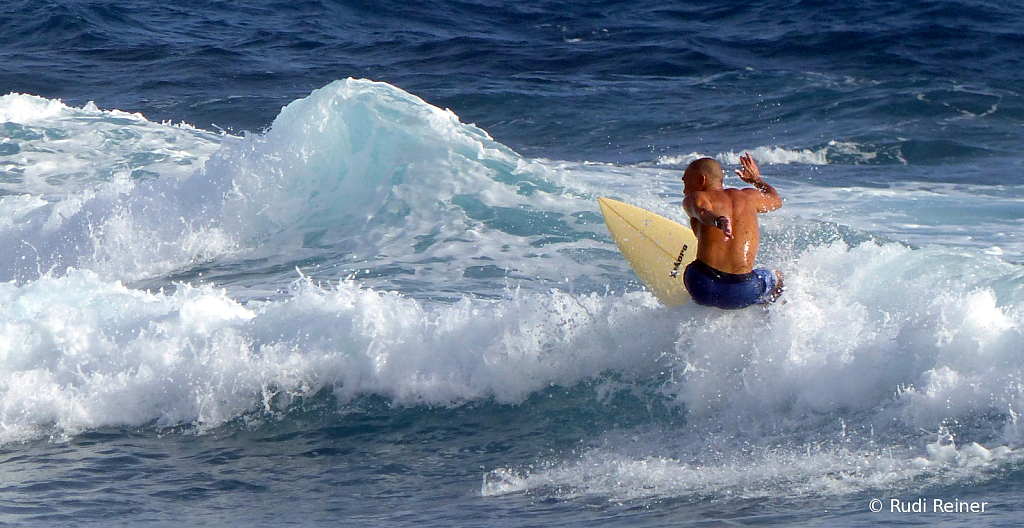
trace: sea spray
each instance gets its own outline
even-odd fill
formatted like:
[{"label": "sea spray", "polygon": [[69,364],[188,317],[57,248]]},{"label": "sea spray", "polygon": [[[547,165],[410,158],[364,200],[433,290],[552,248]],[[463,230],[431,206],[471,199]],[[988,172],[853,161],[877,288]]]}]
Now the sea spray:
[{"label": "sea spray", "polygon": [[500,467],[484,475],[483,495],[526,493],[569,498],[596,495],[624,501],[713,496],[752,499],[783,496],[840,495],[905,486],[912,482],[946,483],[973,479],[1019,459],[1020,434],[1014,410],[1021,406],[1021,307],[1015,302],[1024,286],[1017,267],[998,260],[951,254],[941,248],[913,249],[894,243],[864,242],[852,245],[839,241],[809,248],[782,265],[788,285],[782,301],[772,306],[731,312],[687,306],[682,307],[671,377],[660,382],[660,393],[686,408],[686,426],[669,429],[656,426],[610,432],[579,455],[529,467]]},{"label": "sea spray", "polygon": [[[788,289],[780,304],[727,314],[691,305],[666,310],[641,288],[603,230],[595,199],[606,195],[629,200],[682,221],[677,169],[525,160],[459,119],[387,84],[340,80],[290,105],[266,134],[215,137],[219,150],[192,173],[137,177],[123,172],[50,182],[63,192],[34,193],[28,186],[0,199],[10,282],[2,285],[5,350],[0,398],[5,443],[44,436],[71,437],[104,427],[181,428],[206,433],[238,421],[257,425],[269,417],[289,419],[296,403],[328,396],[343,405],[374,397],[397,407],[521,406],[597,380],[601,402],[622,383],[640,406],[673,408],[684,419],[660,431],[659,424],[610,431],[578,453],[527,469],[513,465],[489,473],[485,494],[552,489],[554,494],[594,493],[624,499],[689,495],[695,488],[711,495],[778,496],[781,480],[798,492],[842,493],[927,479],[955,467],[969,477],[1012,460],[1019,440],[1019,351],[1024,274],[980,235],[977,252],[925,233],[925,248],[892,241],[910,238],[905,231],[865,231],[856,227],[900,217],[904,203],[957,203],[972,209],[995,200],[1001,215],[1013,213],[1014,187],[1001,197],[980,187],[910,184],[888,187],[807,185],[809,159],[770,149],[773,177],[789,200],[782,211],[764,219],[761,262],[786,272]],[[843,224],[821,212],[827,202],[848,214]],[[61,105],[54,106],[57,126],[71,127]],[[975,219],[965,219],[957,229],[976,234]],[[883,212],[863,209],[863,201],[886,205]],[[123,125],[160,128],[134,118]]]},{"label": "sea spray", "polygon": [[76,271],[61,277],[43,277],[27,285],[1,284],[3,329],[0,392],[0,421],[5,427],[4,443],[46,434],[74,434],[86,429],[153,424],[159,427],[190,425],[208,430],[250,412],[274,410],[273,394],[306,397],[327,388],[344,402],[363,395],[382,395],[397,404],[453,405],[490,398],[512,404],[553,384],[571,386],[609,370],[641,380],[656,370],[672,341],[674,322],[649,294],[608,297],[552,292],[548,294],[521,293],[501,301],[462,300],[453,304],[426,303],[392,293],[369,290],[348,282],[324,289],[301,277],[288,300],[238,304],[217,288],[181,286],[173,293],[139,291],[101,280],[90,271]]},{"label": "sea spray", "polygon": [[[0,198],[17,215],[0,235],[0,243],[9,248],[2,263],[7,277],[26,282],[43,273],[62,274],[68,267],[90,269],[107,278],[140,281],[232,260],[274,259],[269,265],[290,270],[299,262],[342,258],[374,265],[398,266],[411,271],[438,269],[445,260],[474,251],[502,275],[527,280],[551,275],[543,260],[522,260],[542,247],[573,252],[599,236],[594,230],[596,205],[577,204],[563,196],[550,170],[521,158],[476,127],[459,123],[458,118],[388,84],[353,79],[337,81],[287,106],[266,134],[218,137],[219,150],[205,157],[190,175],[171,174],[141,179],[121,170],[102,177],[51,172],[46,181],[72,180],[29,202],[11,195]],[[133,127],[187,136],[192,130],[150,123],[136,114],[129,119],[93,108],[76,110],[35,97],[27,102],[57,109],[45,115],[58,129],[75,131],[76,111],[123,125],[125,135],[136,134]],[[66,141],[87,154],[93,147],[86,140],[73,135]],[[446,280],[458,280],[468,266],[440,270]],[[25,182],[11,192],[39,192]],[[25,112],[10,111],[11,117],[28,121]],[[280,263],[282,253],[294,258]],[[25,102],[16,97],[7,106]]]}]

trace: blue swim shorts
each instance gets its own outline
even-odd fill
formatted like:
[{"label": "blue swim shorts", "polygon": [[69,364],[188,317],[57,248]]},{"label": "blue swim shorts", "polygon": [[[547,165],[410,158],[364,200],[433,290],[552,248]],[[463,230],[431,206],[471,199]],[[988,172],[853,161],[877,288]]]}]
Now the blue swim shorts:
[{"label": "blue swim shorts", "polygon": [[776,287],[777,277],[772,271],[761,268],[755,269],[749,274],[732,274],[719,271],[696,259],[684,270],[684,284],[696,304],[724,309],[739,309],[755,304],[764,304],[771,301],[770,296]]}]

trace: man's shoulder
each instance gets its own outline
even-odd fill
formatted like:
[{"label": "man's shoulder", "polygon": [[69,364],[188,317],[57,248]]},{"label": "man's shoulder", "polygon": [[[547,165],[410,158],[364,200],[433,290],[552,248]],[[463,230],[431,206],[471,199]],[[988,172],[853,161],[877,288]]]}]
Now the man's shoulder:
[{"label": "man's shoulder", "polygon": [[725,197],[734,202],[756,200],[759,193],[754,188],[735,188],[732,187],[721,190],[721,196]]},{"label": "man's shoulder", "polygon": [[772,211],[781,207],[781,202],[776,195],[769,195],[755,188],[739,188],[731,189],[737,192],[731,195],[734,204],[744,203],[756,207],[760,213]]},{"label": "man's shoulder", "polygon": [[743,188],[730,188],[725,190],[729,192],[730,197],[734,199],[751,200],[759,200],[762,194],[761,192],[754,188],[748,187]]}]

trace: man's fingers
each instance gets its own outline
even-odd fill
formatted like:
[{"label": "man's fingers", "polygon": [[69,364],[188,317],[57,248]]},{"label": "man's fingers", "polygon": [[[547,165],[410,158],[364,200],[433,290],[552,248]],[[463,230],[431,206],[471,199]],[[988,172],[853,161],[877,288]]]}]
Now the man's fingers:
[{"label": "man's fingers", "polygon": [[759,175],[759,171],[757,166],[749,152],[744,153],[746,154],[740,156],[740,159],[743,169],[735,169],[735,174],[746,182],[757,179]]},{"label": "man's fingers", "polygon": [[729,240],[733,238],[733,231],[731,223],[731,219],[727,217],[722,217],[720,229],[722,229],[725,240]]}]

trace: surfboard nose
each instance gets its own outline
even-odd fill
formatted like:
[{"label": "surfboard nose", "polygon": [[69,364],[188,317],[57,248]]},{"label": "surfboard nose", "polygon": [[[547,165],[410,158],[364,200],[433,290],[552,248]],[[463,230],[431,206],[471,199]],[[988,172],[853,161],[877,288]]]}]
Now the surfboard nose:
[{"label": "surfboard nose", "polygon": [[690,301],[690,297],[684,285],[681,271],[696,258],[697,238],[689,228],[645,209],[605,197],[599,197],[598,201],[607,226],[620,251],[639,278],[660,301],[669,307]]}]

